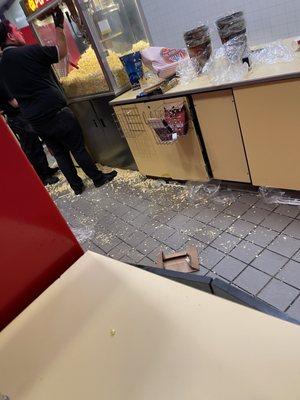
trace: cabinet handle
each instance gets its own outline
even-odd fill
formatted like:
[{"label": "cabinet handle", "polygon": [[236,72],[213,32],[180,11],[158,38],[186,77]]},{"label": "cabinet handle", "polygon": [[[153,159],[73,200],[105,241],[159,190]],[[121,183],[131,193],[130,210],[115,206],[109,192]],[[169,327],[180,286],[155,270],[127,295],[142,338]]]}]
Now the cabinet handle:
[{"label": "cabinet handle", "polygon": [[100,117],[100,121],[103,127],[104,127],[105,129],[106,125],[103,119],[101,118]]},{"label": "cabinet handle", "polygon": [[94,119],[93,118],[93,122],[96,128],[97,127],[98,127],[97,121]]}]

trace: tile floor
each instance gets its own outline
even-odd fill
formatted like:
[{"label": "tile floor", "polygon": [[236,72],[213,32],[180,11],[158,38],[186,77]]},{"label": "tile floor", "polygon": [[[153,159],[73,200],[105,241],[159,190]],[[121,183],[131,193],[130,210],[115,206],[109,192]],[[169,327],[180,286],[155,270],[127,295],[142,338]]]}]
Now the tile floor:
[{"label": "tile floor", "polygon": [[160,250],[175,251],[192,244],[198,248],[201,266],[198,274],[216,276],[265,301],[295,318],[300,319],[300,208],[296,206],[266,204],[258,194],[239,191],[222,190],[212,197],[202,191],[197,191],[188,186],[162,185],[160,181],[144,180],[137,172],[121,172],[116,181],[101,188],[88,188],[82,196],[75,196],[68,191],[67,185],[63,183],[56,187],[49,189],[52,197],[84,248],[130,263],[153,266]]}]

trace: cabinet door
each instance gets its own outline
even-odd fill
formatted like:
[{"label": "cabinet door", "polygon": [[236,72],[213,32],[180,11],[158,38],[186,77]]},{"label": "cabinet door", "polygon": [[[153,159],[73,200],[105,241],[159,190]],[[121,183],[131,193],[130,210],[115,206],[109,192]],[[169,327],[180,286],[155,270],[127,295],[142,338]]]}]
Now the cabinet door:
[{"label": "cabinet door", "polygon": [[234,101],[233,95],[231,90],[224,90],[220,91],[197,94],[193,96],[193,100],[195,108],[211,167],[214,179],[242,182],[250,182],[249,172],[243,143],[237,116]]},{"label": "cabinet door", "polygon": [[134,162],[129,148],[125,139],[121,137],[117,127],[112,118],[113,109],[109,106],[106,98],[97,100],[72,103],[71,107],[78,119],[83,131],[86,146],[89,152],[95,161],[104,165],[108,165],[114,167],[134,167]]},{"label": "cabinet door", "polygon": [[236,89],[234,91],[241,128],[244,139],[252,180],[254,185],[297,190],[300,190],[300,170],[299,166],[300,132],[299,104],[300,102],[300,79],[287,80],[289,81],[273,83],[268,83]]},{"label": "cabinet door", "polygon": [[143,102],[139,104],[132,104],[121,106],[115,106],[114,110],[124,134],[139,170],[142,174],[152,176],[161,176],[164,166],[163,160],[160,156],[157,151],[155,140],[151,134],[149,134],[148,127],[145,122],[144,117],[144,107]]},{"label": "cabinet door", "polygon": [[[166,144],[161,144],[153,130],[148,123],[148,119],[164,109],[164,105],[168,100],[164,101],[156,101],[115,107],[116,116],[117,115],[140,172],[146,175],[182,180],[205,181],[209,179],[206,169],[199,140],[196,133],[194,125],[190,117],[189,119],[189,129],[187,135],[180,138],[176,141]],[[176,101],[181,99],[172,99],[172,102]]]},{"label": "cabinet door", "polygon": [[[188,114],[188,133],[177,140],[168,144],[163,144],[157,139],[156,135],[150,126],[148,124],[147,126],[149,134],[153,137],[155,142],[157,151],[164,160],[165,169],[163,177],[169,177],[173,179],[199,181],[205,181],[209,180],[203,155],[199,139],[197,135],[193,121],[190,115],[187,101],[185,98],[184,100]],[[151,115],[155,115],[157,110],[163,109],[165,104],[183,101],[182,98],[176,98],[168,100],[151,102],[144,104],[144,113],[146,121]]]}]

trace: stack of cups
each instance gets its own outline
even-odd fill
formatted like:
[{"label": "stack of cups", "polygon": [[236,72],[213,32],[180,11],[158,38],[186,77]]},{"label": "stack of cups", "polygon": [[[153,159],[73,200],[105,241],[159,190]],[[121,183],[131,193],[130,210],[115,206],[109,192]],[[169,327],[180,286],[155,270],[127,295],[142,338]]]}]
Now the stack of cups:
[{"label": "stack of cups", "polygon": [[195,66],[198,73],[202,73],[201,72],[204,66],[211,56],[212,50],[211,40],[208,26],[202,25],[194,29],[188,31],[184,33],[184,38],[189,55]]},{"label": "stack of cups", "polygon": [[248,49],[246,31],[246,24],[243,12],[239,11],[225,17],[219,18],[216,22],[217,29],[223,45],[225,45],[226,52],[228,57],[233,61],[241,61],[245,57],[247,57]]}]

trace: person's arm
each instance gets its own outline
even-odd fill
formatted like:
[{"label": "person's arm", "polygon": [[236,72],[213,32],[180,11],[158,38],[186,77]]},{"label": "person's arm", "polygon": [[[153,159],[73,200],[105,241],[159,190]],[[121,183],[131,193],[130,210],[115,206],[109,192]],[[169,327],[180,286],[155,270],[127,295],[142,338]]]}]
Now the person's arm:
[{"label": "person's arm", "polygon": [[63,59],[67,54],[67,45],[66,38],[64,32],[64,15],[60,8],[56,6],[56,8],[53,12],[53,17],[54,23],[56,30],[56,40],[57,42],[59,59]]}]

